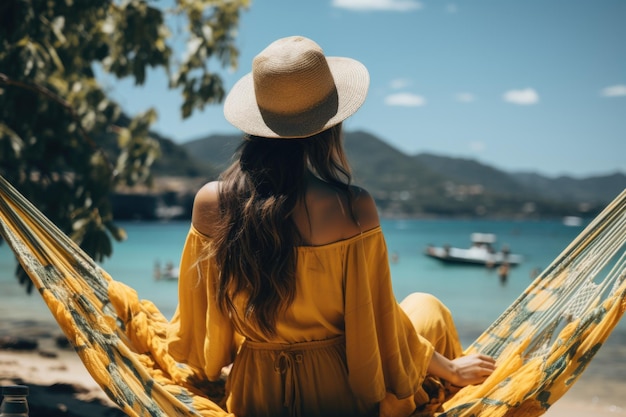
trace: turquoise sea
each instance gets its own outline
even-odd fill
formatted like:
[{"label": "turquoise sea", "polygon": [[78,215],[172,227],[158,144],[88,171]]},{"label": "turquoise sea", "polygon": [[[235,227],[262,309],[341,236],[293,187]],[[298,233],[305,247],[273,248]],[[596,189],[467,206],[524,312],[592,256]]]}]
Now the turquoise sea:
[{"label": "turquoise sea", "polygon": [[[469,343],[511,304],[531,282],[537,270],[545,269],[583,229],[586,223],[575,227],[565,225],[559,221],[431,220],[395,220],[385,219],[382,223],[390,255],[393,287],[399,301],[413,291],[429,292],[437,296],[450,308],[457,322],[461,336],[465,343]],[[118,223],[127,231],[127,241],[115,243],[113,256],[103,262],[102,266],[112,277],[133,287],[141,297],[153,301],[168,318],[173,314],[177,301],[177,285],[175,281],[154,281],[154,267],[157,262],[163,267],[168,261],[177,264],[189,225],[187,221],[177,222],[138,222]],[[524,263],[511,268],[506,283],[501,283],[495,270],[474,266],[447,265],[423,255],[428,244],[469,247],[472,232],[494,233],[497,237],[496,248],[507,245],[512,252],[523,255]],[[15,261],[9,247],[4,243],[0,248],[0,313],[14,314],[20,311],[32,315],[49,314],[37,294],[26,297],[13,276]]]}]

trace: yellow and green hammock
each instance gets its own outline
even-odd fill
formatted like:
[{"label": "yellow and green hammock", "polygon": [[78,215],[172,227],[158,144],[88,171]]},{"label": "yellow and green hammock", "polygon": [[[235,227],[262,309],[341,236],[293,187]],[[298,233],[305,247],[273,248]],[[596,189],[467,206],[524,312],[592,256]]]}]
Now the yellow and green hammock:
[{"label": "yellow and green hammock", "polygon": [[[9,244],[93,378],[113,401],[129,416],[223,416],[230,415],[218,404],[224,386],[209,383],[187,366],[177,362],[167,353],[166,340],[168,321],[149,300],[139,300],[134,290],[112,278],[5,180],[0,176],[0,233]],[[482,385],[464,387],[444,405],[438,416],[463,417],[539,416],[561,397],[579,377],[620,319],[626,308],[626,189],[532,282],[526,291],[468,348],[466,352],[482,352],[497,358],[498,368]]]}]

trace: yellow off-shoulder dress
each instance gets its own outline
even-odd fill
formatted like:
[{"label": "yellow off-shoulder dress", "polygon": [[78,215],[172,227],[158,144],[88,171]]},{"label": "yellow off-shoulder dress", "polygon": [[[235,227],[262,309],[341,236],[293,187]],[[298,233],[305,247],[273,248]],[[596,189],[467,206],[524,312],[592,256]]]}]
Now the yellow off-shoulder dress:
[{"label": "yellow off-shoulder dress", "polygon": [[393,293],[386,245],[381,228],[377,227],[348,239],[321,246],[304,246],[297,249],[297,280],[295,300],[285,313],[278,318],[275,337],[267,338],[251,321],[246,321],[244,312],[229,317],[221,313],[214,302],[217,275],[216,263],[206,252],[212,240],[191,227],[181,258],[179,285],[179,306],[171,321],[168,352],[176,359],[201,372],[210,380],[219,379],[223,367],[233,363],[227,384],[227,410],[237,416],[347,416],[376,415],[379,403],[391,392],[398,398],[414,397],[419,401],[429,400],[420,393],[434,349],[450,357],[461,355],[461,348],[449,312],[432,297],[415,297],[401,309]]}]

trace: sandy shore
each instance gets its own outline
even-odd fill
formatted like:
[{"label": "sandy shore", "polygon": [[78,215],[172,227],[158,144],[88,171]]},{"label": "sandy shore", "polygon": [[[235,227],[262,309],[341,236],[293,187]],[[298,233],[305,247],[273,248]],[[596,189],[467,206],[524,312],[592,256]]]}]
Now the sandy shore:
[{"label": "sandy shore", "polygon": [[[30,417],[76,417],[80,416],[99,417],[121,417],[125,415],[108,399],[102,390],[93,380],[72,348],[60,348],[55,341],[61,334],[53,323],[14,322],[10,324],[0,321],[0,339],[10,337],[37,341],[37,348],[30,350],[8,350],[0,349],[0,385],[23,384],[30,386],[29,404],[31,409]],[[618,351],[608,345],[603,348],[580,380],[544,415],[550,417],[626,417],[626,378],[617,367],[616,379],[606,377],[608,370]]]},{"label": "sandy shore", "polygon": [[122,417],[126,415],[111,402],[85,369],[75,353],[71,352],[62,352],[56,357],[46,357],[37,352],[18,352],[0,351],[0,385],[24,384],[29,387],[28,401],[30,410],[29,417],[85,416],[96,417]]},{"label": "sandy shore", "polygon": [[35,343],[37,347],[30,349],[26,346],[19,349],[0,349],[0,385],[22,384],[29,386],[29,417],[122,417],[126,415],[109,399],[101,388],[91,377],[73,348],[60,346],[57,341],[66,341],[56,323],[24,321],[15,321],[10,323],[0,321],[0,343],[5,344],[18,341]]}]

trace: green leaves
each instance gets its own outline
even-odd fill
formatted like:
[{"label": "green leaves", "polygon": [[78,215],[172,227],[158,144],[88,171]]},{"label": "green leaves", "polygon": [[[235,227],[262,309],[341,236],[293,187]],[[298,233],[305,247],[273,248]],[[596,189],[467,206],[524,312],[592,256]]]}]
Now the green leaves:
[{"label": "green leaves", "polygon": [[92,0],[88,1],[4,0],[0,2],[0,173],[98,261],[112,254],[111,238],[122,241],[126,234],[113,223],[110,195],[118,188],[151,183],[150,167],[161,156],[158,142],[151,137],[150,126],[158,117],[153,109],[148,109],[128,120],[95,76],[97,67],[119,78],[132,77],[137,85],[145,82],[149,68],[160,68],[168,74],[169,84],[162,87],[178,89],[183,97],[181,112],[184,118],[206,105],[220,102],[225,96],[219,69],[236,66],[238,54],[234,37],[241,9],[248,6],[248,0],[177,0],[171,9],[159,8],[165,2],[138,0]]},{"label": "green leaves", "polygon": [[186,46],[185,53],[181,62],[171,79],[171,85],[175,88],[182,88],[184,100],[182,108],[182,116],[187,119],[195,109],[202,109],[205,105],[221,102],[225,94],[221,77],[209,68],[210,57],[214,58],[220,66],[234,69],[237,65],[238,51],[234,46],[235,30],[239,20],[240,9],[248,7],[248,0],[218,1],[214,0],[194,1],[178,0],[175,12],[178,16],[185,16],[188,23],[188,36],[184,41]]},{"label": "green leaves", "polygon": [[119,77],[134,76],[136,84],[144,84],[147,67],[164,66],[167,70],[171,53],[170,47],[166,45],[167,31],[164,26],[163,15],[161,11],[148,5],[141,1],[128,1],[118,5],[112,4],[110,8],[110,14],[107,18],[105,28],[108,35],[109,56],[103,60],[106,70]]},{"label": "green leaves", "polygon": [[118,133],[118,145],[121,152],[119,155],[116,168],[117,183],[132,186],[142,183],[150,183],[151,177],[149,168],[160,155],[160,149],[157,141],[149,137],[149,127],[156,119],[156,111],[150,110],[133,119],[128,128],[119,128]]}]

